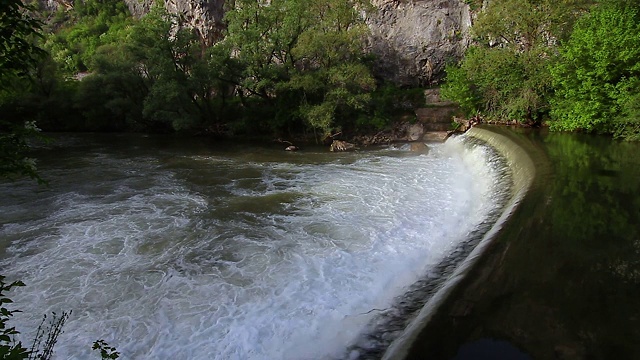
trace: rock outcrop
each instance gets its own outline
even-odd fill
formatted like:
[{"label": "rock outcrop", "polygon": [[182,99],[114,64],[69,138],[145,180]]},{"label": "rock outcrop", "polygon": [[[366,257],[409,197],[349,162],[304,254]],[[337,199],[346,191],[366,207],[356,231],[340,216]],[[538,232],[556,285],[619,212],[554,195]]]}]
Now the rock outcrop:
[{"label": "rock outcrop", "polygon": [[[469,31],[471,24],[471,12],[464,0],[370,0],[374,6],[366,15],[371,32],[367,45],[368,49],[375,57],[375,72],[377,77],[401,86],[427,86],[438,82],[444,75],[444,66],[449,59],[460,58],[470,42]],[[165,0],[164,4],[168,11],[178,15],[190,26],[196,30],[203,47],[209,46],[223,38],[225,26],[224,19],[225,9],[232,5],[233,0]],[[155,0],[124,0],[133,16],[140,17],[149,12]],[[72,8],[75,0],[39,0],[44,9],[55,11],[58,7]]]},{"label": "rock outcrop", "polygon": [[[425,86],[435,83],[442,78],[445,64],[447,60],[460,57],[468,45],[469,41],[468,30],[471,24],[470,7],[462,0],[371,0],[375,10],[367,15],[367,22],[371,30],[368,48],[376,56],[375,69],[377,77],[402,86]],[[168,10],[181,16],[198,32],[204,46],[208,46],[221,39],[225,27],[224,23],[225,3],[233,0],[166,0],[165,5]],[[132,14],[139,17],[148,12],[154,0],[125,0]]]},{"label": "rock outcrop", "polygon": [[[225,27],[223,19],[225,13],[224,9],[226,0],[165,0],[165,8],[171,13],[177,14],[183,18],[189,26],[195,29],[201,41],[203,46],[210,46],[222,38]],[[149,12],[154,0],[124,0],[133,16],[140,17]]]},{"label": "rock outcrop", "polygon": [[471,25],[470,7],[461,0],[371,0],[378,10],[377,14],[370,14],[367,20],[372,32],[370,46],[372,53],[376,55],[376,74],[380,77],[399,85],[412,86],[426,86],[434,83],[443,77],[444,66],[449,59],[461,57],[469,42],[468,31]]}]

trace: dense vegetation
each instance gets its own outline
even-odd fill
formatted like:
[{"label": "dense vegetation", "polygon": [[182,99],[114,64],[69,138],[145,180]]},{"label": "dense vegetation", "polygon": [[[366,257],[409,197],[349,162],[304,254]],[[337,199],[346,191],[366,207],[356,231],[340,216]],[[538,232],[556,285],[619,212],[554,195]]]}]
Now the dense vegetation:
[{"label": "dense vegetation", "polygon": [[[50,130],[200,131],[214,133],[297,133],[311,131],[325,134],[345,130],[378,128],[387,125],[400,91],[375,80],[371,70],[371,58],[362,48],[368,30],[360,14],[370,6],[366,0],[274,0],[270,1],[236,0],[226,16],[227,31],[224,41],[205,47],[196,33],[185,25],[181,17],[167,13],[159,3],[141,20],[134,20],[121,0],[95,0],[73,1],[71,9],[61,8],[51,15],[25,5],[21,0],[2,0],[0,8],[0,177],[29,176],[40,181],[33,160],[25,156],[29,138],[39,133],[35,123]],[[516,119],[532,125],[547,120],[552,129],[604,133],[640,141],[640,4],[622,0],[492,0],[480,14],[472,29],[476,41],[459,64],[450,64],[443,95],[458,102],[467,113],[503,120]],[[6,283],[0,275],[0,355],[4,358],[48,358],[67,315],[52,321],[53,336],[40,345],[38,338],[30,350],[13,340],[18,331],[7,324],[15,311],[4,306],[12,302],[5,293],[24,284],[18,281]],[[101,340],[93,344],[103,358],[118,358],[118,353]],[[47,24],[34,19],[40,14]],[[80,82],[78,74],[87,75]]]},{"label": "dense vegetation", "polygon": [[628,139],[640,139],[639,75],[640,65],[640,3],[619,0],[602,0],[597,2],[584,0],[493,0],[479,15],[473,27],[475,42],[461,62],[447,67],[448,81],[443,90],[443,96],[458,102],[469,115],[476,114],[499,121],[514,120],[533,125],[548,121],[553,130],[574,130],[610,134]]},{"label": "dense vegetation", "polygon": [[204,43],[197,32],[187,26],[181,16],[168,13],[158,1],[149,14],[138,20],[132,18],[121,0],[86,0],[74,1],[71,9],[60,8],[56,13],[40,12],[46,19],[45,35],[39,45],[47,51],[47,58],[39,63],[29,80],[22,78],[10,88],[11,97],[0,98],[0,111],[14,121],[35,120],[42,129],[53,130],[140,131],[167,132],[184,130],[218,134],[298,134],[310,132],[319,135],[340,131],[369,130],[387,125],[402,92],[375,80],[371,71],[371,58],[363,48],[368,29],[361,14],[372,6],[366,0],[287,0],[261,1],[239,0],[225,13],[226,32],[223,40],[210,46]]},{"label": "dense vegetation", "polygon": [[[0,100],[3,127],[22,131],[25,120],[33,121],[46,130],[144,131],[160,132],[187,131],[220,134],[267,134],[272,135],[312,133],[319,135],[341,131],[372,130],[388,125],[402,92],[375,79],[371,70],[372,57],[362,49],[368,29],[361,14],[371,7],[367,0],[279,0],[269,1],[236,0],[226,13],[225,39],[210,46],[180,16],[167,13],[159,1],[143,19],[134,20],[121,0],[74,1],[52,13],[32,11],[45,21],[44,36],[27,32],[19,25],[9,39],[16,39],[12,46],[31,47],[31,52],[22,58],[3,54]],[[500,121],[514,120],[533,125],[548,122],[552,129],[606,133],[630,139],[640,138],[638,75],[640,67],[640,5],[620,0],[495,0],[487,3],[468,1],[479,13],[471,31],[475,40],[462,62],[449,64],[443,96],[458,102],[466,113]],[[35,20],[27,16],[22,19],[24,26]],[[25,131],[35,128],[31,122]]]},{"label": "dense vegetation", "polygon": [[[43,55],[43,51],[34,44],[38,37],[41,23],[26,14],[26,9],[20,0],[3,0],[0,4],[0,104],[15,102],[18,97],[17,92],[12,90],[16,85],[25,81],[35,65]],[[27,138],[37,133],[37,129],[34,123],[21,121],[15,122],[10,121],[6,116],[0,116],[0,178],[24,175],[40,180],[35,169],[35,161],[23,155],[28,150]],[[4,114],[4,109],[0,105],[0,114]]]},{"label": "dense vegetation", "polygon": [[556,91],[552,102],[553,128],[564,130],[582,129],[602,133],[608,133],[634,140],[640,140],[640,4],[628,2],[603,3],[578,21],[571,36],[560,49],[559,60],[550,67]]}]

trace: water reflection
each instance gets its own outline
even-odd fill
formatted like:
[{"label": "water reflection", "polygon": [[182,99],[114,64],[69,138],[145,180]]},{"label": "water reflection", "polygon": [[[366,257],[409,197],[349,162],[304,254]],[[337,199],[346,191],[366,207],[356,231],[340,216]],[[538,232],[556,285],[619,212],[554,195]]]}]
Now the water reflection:
[{"label": "water reflection", "polygon": [[[432,358],[451,359],[461,350],[461,346],[485,338],[508,341],[535,359],[640,359],[640,210],[640,144],[614,141],[608,138],[576,134],[550,134],[522,131],[511,135],[532,152],[539,169],[534,187],[497,240],[491,252],[481,263],[480,269],[462,284],[462,288],[422,333],[409,358],[418,359],[427,354]],[[455,313],[460,306],[468,310],[462,314]]]},{"label": "water reflection", "polygon": [[554,175],[552,191],[550,195],[550,212],[546,217],[549,227],[544,233],[551,258],[547,262],[555,271],[558,306],[565,314],[567,325],[574,329],[578,341],[583,344],[583,352],[598,358],[637,358],[640,354],[638,325],[640,289],[637,285],[640,281],[640,148],[638,144],[613,141],[607,138],[579,135],[553,134],[545,138],[546,148],[553,165]]}]

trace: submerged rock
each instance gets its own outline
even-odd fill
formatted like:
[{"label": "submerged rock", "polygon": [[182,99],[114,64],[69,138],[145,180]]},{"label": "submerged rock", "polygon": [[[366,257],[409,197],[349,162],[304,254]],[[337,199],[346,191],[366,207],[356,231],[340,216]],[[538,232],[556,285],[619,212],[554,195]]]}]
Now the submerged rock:
[{"label": "submerged rock", "polygon": [[356,147],[354,144],[339,140],[333,140],[332,144],[330,146],[330,151],[334,152],[338,152],[351,151],[356,149]]},{"label": "submerged rock", "polygon": [[412,152],[426,154],[429,152],[429,148],[425,143],[421,142],[414,142],[410,144],[410,151]]}]

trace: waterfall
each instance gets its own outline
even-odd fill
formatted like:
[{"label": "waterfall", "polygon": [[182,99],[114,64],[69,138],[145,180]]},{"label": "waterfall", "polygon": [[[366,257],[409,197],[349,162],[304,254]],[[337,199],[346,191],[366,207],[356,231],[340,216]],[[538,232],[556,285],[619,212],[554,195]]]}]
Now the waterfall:
[{"label": "waterfall", "polygon": [[[12,322],[22,333],[27,344],[44,313],[74,310],[55,350],[58,358],[84,359],[90,356],[90,343],[101,338],[118,348],[124,358],[225,359],[324,359],[365,357],[383,351],[400,333],[404,339],[424,318],[423,314],[464,272],[514,205],[527,182],[519,179],[521,161],[507,162],[494,142],[504,141],[478,128],[464,138],[429,145],[429,152],[412,152],[408,145],[346,154],[330,154],[318,148],[292,154],[258,147],[228,150],[201,143],[184,144],[151,137],[107,138],[80,135],[53,149],[42,149],[41,170],[52,186],[42,190],[27,182],[0,183],[2,226],[0,230],[0,266],[9,279],[21,279],[28,285],[11,296],[22,311]],[[415,308],[425,296],[431,300]],[[411,323],[421,306],[421,315]]]}]

